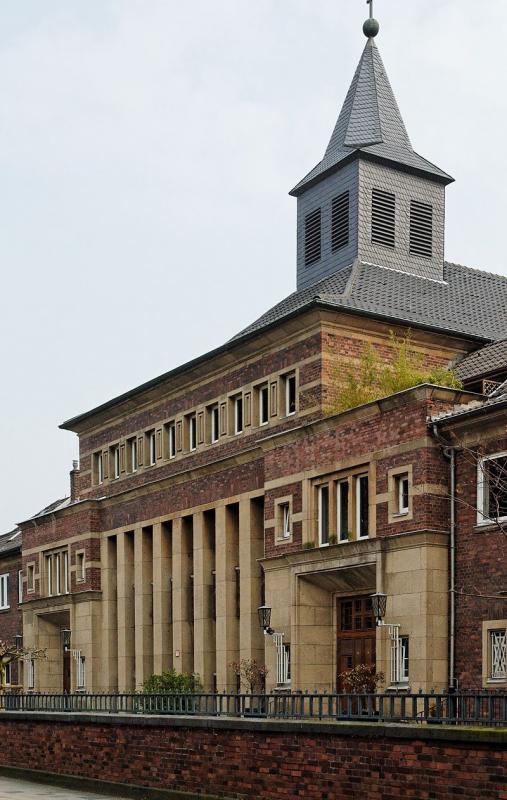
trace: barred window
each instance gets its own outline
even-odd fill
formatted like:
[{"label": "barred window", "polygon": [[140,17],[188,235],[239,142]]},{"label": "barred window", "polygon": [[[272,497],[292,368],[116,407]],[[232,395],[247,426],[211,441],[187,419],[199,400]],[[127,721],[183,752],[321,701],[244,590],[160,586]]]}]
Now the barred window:
[{"label": "barred window", "polygon": [[490,680],[495,680],[504,681],[507,676],[507,632],[505,629],[489,630],[489,676]]}]

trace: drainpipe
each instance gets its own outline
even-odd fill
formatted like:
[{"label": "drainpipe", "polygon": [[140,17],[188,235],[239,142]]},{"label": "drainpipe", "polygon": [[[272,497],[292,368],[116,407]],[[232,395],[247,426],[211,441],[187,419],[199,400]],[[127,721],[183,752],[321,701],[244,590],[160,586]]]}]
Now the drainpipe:
[{"label": "drainpipe", "polygon": [[449,550],[450,572],[450,610],[449,633],[449,690],[456,691],[455,665],[455,641],[456,619],[456,598],[455,593],[456,571],[456,503],[455,495],[456,493],[456,448],[454,447],[439,434],[437,425],[433,423],[433,434],[444,447],[444,456],[450,461],[450,539]]}]

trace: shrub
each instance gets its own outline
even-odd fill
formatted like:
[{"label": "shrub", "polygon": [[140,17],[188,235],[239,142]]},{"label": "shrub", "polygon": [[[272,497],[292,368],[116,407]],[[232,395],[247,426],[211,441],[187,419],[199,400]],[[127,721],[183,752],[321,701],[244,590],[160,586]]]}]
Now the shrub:
[{"label": "shrub", "polygon": [[368,693],[374,693],[377,687],[384,682],[385,678],[384,673],[376,673],[374,665],[370,665],[360,664],[353,668],[340,674],[338,677],[343,680],[344,688],[346,692],[355,693],[367,692]]},{"label": "shrub", "polygon": [[264,691],[266,677],[269,671],[265,665],[261,665],[254,659],[241,659],[241,662],[235,662],[231,665],[240,680],[240,685],[252,694],[257,691],[258,692]]},{"label": "shrub", "polygon": [[316,541],[310,540],[312,541],[307,541],[303,543],[303,549],[313,549],[316,547],[315,542]]},{"label": "shrub", "polygon": [[159,675],[153,675],[145,681],[143,688],[143,692],[147,694],[190,694],[202,691],[202,686],[199,675],[192,673],[178,673],[174,670],[170,670]]},{"label": "shrub", "polygon": [[390,338],[393,353],[392,362],[386,363],[371,344],[364,346],[359,365],[356,363],[344,370],[343,386],[338,404],[334,411],[341,412],[425,383],[460,389],[462,384],[454,372],[443,367],[428,368],[424,366],[424,356],[416,351],[412,344],[410,332],[404,337],[399,337],[391,330]]}]

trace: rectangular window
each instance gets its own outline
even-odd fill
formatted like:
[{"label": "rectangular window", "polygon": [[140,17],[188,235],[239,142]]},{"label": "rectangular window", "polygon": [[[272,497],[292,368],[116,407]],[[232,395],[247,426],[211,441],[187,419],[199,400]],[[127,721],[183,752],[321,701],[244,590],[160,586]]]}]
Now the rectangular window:
[{"label": "rectangular window", "polygon": [[33,690],[35,687],[35,660],[32,658],[27,658],[29,659],[25,662],[27,666],[27,686],[29,690]]},{"label": "rectangular window", "polygon": [[258,392],[259,412],[259,425],[262,426],[267,424],[269,420],[269,388],[267,383],[259,388]]},{"label": "rectangular window", "polygon": [[54,553],[48,554],[45,559],[46,567],[46,574],[47,596],[58,596],[69,592],[68,552],[64,550]]},{"label": "rectangular window", "polygon": [[507,674],[507,632],[505,629],[489,630],[489,679],[492,681],[505,681]]},{"label": "rectangular window", "polygon": [[409,636],[400,636],[401,658],[401,674],[400,676],[403,683],[409,683]]},{"label": "rectangular window", "polygon": [[318,490],[318,521],[319,545],[325,545],[329,544],[329,486],[327,485],[320,486]]},{"label": "rectangular window", "polygon": [[391,193],[375,189],[372,190],[372,234],[371,236],[372,244],[380,245],[391,248],[395,248],[395,195]]},{"label": "rectangular window", "polygon": [[478,523],[495,521],[497,522],[507,520],[507,453],[503,453],[480,459],[478,466]]},{"label": "rectangular window", "polygon": [[155,430],[148,432],[146,436],[148,441],[149,465],[151,466],[155,465],[156,461],[156,439]]},{"label": "rectangular window", "polygon": [[284,503],[280,504],[279,508],[281,527],[282,538],[290,538],[292,534],[292,530],[290,508],[290,503]]},{"label": "rectangular window", "polygon": [[239,396],[234,399],[234,414],[235,430],[235,434],[243,433],[243,400],[242,396]]},{"label": "rectangular window", "polygon": [[410,254],[431,259],[433,244],[433,209],[431,205],[417,201],[412,200],[410,204],[410,223],[409,248]]},{"label": "rectangular window", "polygon": [[294,373],[285,377],[285,406],[286,416],[290,416],[296,414],[296,377]]},{"label": "rectangular window", "polygon": [[12,674],[11,663],[9,663],[5,665],[5,686],[11,686],[12,680]]},{"label": "rectangular window", "polygon": [[197,446],[197,425],[196,414],[189,416],[189,451],[195,451]]},{"label": "rectangular window", "polygon": [[137,436],[128,441],[128,450],[129,466],[129,470],[133,473],[137,471],[138,467],[138,457],[137,440]]},{"label": "rectangular window", "polygon": [[367,538],[369,535],[369,482],[368,475],[363,475],[356,478],[356,526],[358,538]]},{"label": "rectangular window", "polygon": [[79,690],[84,690],[86,686],[86,678],[85,657],[78,652],[76,660],[76,688]]},{"label": "rectangular window", "polygon": [[110,465],[111,463],[110,472],[113,472],[114,479],[118,479],[120,476],[120,450],[118,444],[110,449],[110,454],[111,458]]},{"label": "rectangular window", "polygon": [[309,266],[319,261],[321,257],[321,209],[318,208],[306,216],[305,221],[305,266]]},{"label": "rectangular window", "polygon": [[33,564],[29,564],[27,567],[27,591],[32,593],[35,589],[35,568]]},{"label": "rectangular window", "polygon": [[176,457],[176,428],[175,423],[170,423],[168,427],[168,450],[169,458],[172,459]]},{"label": "rectangular window", "polygon": [[408,474],[403,474],[396,477],[397,510],[399,514],[409,514],[409,478]]},{"label": "rectangular window", "polygon": [[0,609],[9,609],[9,598],[8,594],[9,574],[0,575]]},{"label": "rectangular window", "polygon": [[332,199],[332,224],[331,228],[332,246],[332,252],[336,252],[349,244],[349,193],[348,191]]},{"label": "rectangular window", "polygon": [[219,408],[218,404],[211,408],[210,413],[211,435],[211,443],[215,443],[219,441],[220,435],[220,425]]},{"label": "rectangular window", "polygon": [[337,521],[338,537],[340,542],[344,542],[349,540],[349,480],[339,481],[337,485]]},{"label": "rectangular window", "polygon": [[77,552],[76,555],[76,581],[81,582],[85,581],[85,552]]},{"label": "rectangular window", "polygon": [[94,463],[95,479],[97,484],[102,484],[104,479],[103,470],[103,466],[102,453],[100,452],[94,454]]},{"label": "rectangular window", "polygon": [[18,604],[22,604],[23,600],[23,571],[19,569],[18,574]]}]

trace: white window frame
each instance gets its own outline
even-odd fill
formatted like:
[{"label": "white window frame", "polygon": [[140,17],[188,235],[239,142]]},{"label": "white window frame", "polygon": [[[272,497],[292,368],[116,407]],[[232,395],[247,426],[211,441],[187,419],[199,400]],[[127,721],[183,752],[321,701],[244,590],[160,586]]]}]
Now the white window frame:
[{"label": "white window frame", "polygon": [[84,551],[78,551],[76,554],[76,582],[84,582],[86,578],[85,553]]},{"label": "white window frame", "polygon": [[100,486],[104,481],[103,460],[103,456],[102,452],[95,454],[96,461],[97,477],[97,482]]},{"label": "white window frame", "polygon": [[259,426],[264,426],[268,425],[269,421],[269,384],[266,383],[260,386],[258,390],[259,408]]},{"label": "white window frame", "polygon": [[113,446],[114,477],[114,480],[119,479],[120,475],[120,449],[119,445]]},{"label": "white window frame", "polygon": [[[337,539],[338,543],[345,543],[349,541],[350,531],[348,522],[347,525],[347,538],[341,538],[342,534],[341,527],[341,486],[347,486],[349,510],[350,510],[350,478],[336,481],[336,523]],[[349,519],[349,515],[348,513],[347,519]]]},{"label": "white window frame", "polygon": [[150,431],[148,435],[149,439],[149,461],[150,459],[149,465],[153,467],[156,463],[156,436],[155,431]]},{"label": "white window frame", "polygon": [[53,558],[52,554],[45,556],[46,562],[46,568],[47,590],[47,596],[53,596],[53,582],[52,578],[53,572]]},{"label": "white window frame", "polygon": [[35,591],[35,564],[27,564],[27,594]]},{"label": "white window frame", "polygon": [[23,602],[23,570],[18,570],[18,605],[21,605]]},{"label": "white window frame", "polygon": [[5,664],[5,685],[6,687],[10,687],[12,682],[12,662],[8,662],[10,663]]},{"label": "white window frame", "polygon": [[478,460],[477,473],[477,525],[488,525],[496,523],[501,523],[507,521],[507,516],[496,518],[489,517],[489,512],[487,506],[488,501],[487,482],[487,474],[485,466],[488,461],[493,461],[500,458],[507,458],[507,450],[486,456]]},{"label": "white window frame", "polygon": [[[296,415],[297,399],[297,390],[296,373],[291,373],[284,376],[285,386],[285,416],[288,417]],[[294,411],[290,411],[290,386],[293,381],[294,387]]]},{"label": "white window frame", "polygon": [[131,472],[133,473],[137,472],[138,468],[138,448],[137,437],[135,437],[130,440],[130,464]]},{"label": "white window frame", "polygon": [[488,675],[488,682],[495,682],[504,683],[507,677],[507,630],[504,628],[493,628],[488,631],[488,646],[489,650]]},{"label": "white window frame", "polygon": [[176,426],[174,422],[169,424],[168,431],[168,447],[169,459],[174,459],[176,456]]},{"label": "white window frame", "polygon": [[400,641],[401,655],[400,659],[401,665],[401,681],[405,684],[409,684],[410,678],[409,679],[410,667],[410,643],[409,636],[405,635],[400,636]]},{"label": "white window frame", "polygon": [[27,688],[32,691],[35,687],[35,661],[32,657],[28,657],[25,662],[27,666]]},{"label": "white window frame", "polygon": [[356,502],[356,533],[357,539],[367,539],[369,536],[370,509],[369,508],[369,495],[367,500],[368,508],[368,530],[365,534],[361,530],[361,480],[364,479],[368,480],[368,491],[369,489],[369,473],[362,473],[355,476]]},{"label": "white window frame", "polygon": [[9,601],[9,573],[5,573],[0,576],[0,610],[6,610],[10,608]]},{"label": "white window frame", "polygon": [[285,502],[280,505],[282,528],[282,538],[287,539],[291,538],[292,532],[292,525],[290,509],[290,503]]},{"label": "white window frame", "polygon": [[[329,546],[329,522],[330,500],[330,488],[328,482],[327,484],[323,484],[318,487],[318,525],[319,547]],[[323,525],[324,522],[323,517],[323,496],[324,490],[327,490],[327,530],[324,532]],[[324,541],[324,535],[325,535],[328,540]]]},{"label": "white window frame", "polygon": [[[239,395],[234,398],[234,431],[235,435],[243,434],[244,426],[244,415],[243,396]],[[241,408],[241,427],[239,427],[239,423],[240,417],[239,408]]]},{"label": "white window frame", "polygon": [[197,449],[197,416],[194,414],[189,417],[189,450],[192,452]]},{"label": "white window frame", "polygon": [[[398,515],[405,515],[409,513],[410,507],[410,482],[408,473],[403,473],[396,476],[397,490],[397,497]],[[403,486],[406,481],[407,488],[407,505],[404,504],[404,493]]]},{"label": "white window frame", "polygon": [[86,659],[79,650],[76,655],[76,690],[82,691],[86,689]]},{"label": "white window frame", "polygon": [[219,406],[220,405],[216,404],[211,407],[210,411],[211,431],[211,443],[213,444],[219,441],[220,435],[220,417]]}]

